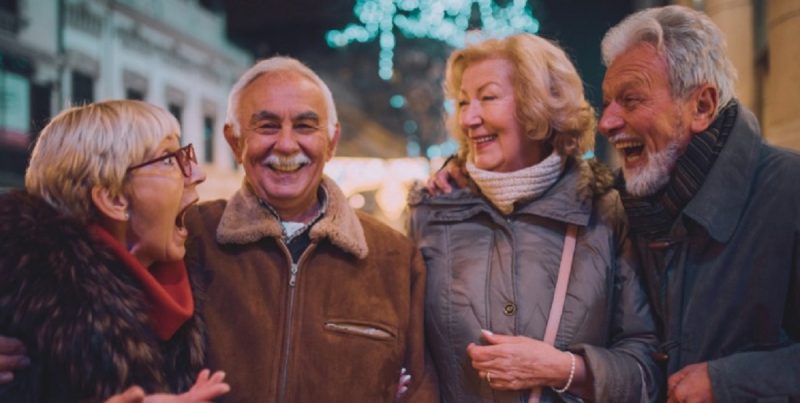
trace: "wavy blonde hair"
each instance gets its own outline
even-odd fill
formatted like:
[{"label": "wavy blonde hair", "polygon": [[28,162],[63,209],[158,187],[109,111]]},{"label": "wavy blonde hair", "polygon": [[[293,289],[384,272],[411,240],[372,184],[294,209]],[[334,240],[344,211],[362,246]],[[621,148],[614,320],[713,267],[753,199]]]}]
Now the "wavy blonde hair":
[{"label": "wavy blonde hair", "polygon": [[28,192],[39,196],[60,212],[84,222],[93,221],[97,213],[91,200],[91,189],[95,186],[106,188],[114,195],[124,194],[127,167],[143,162],[153,154],[163,139],[169,135],[180,136],[180,129],[177,120],[166,110],[146,102],[131,100],[113,100],[69,108],[56,115],[42,131],[33,151],[25,177],[25,186]]},{"label": "wavy blonde hair", "polygon": [[[511,62],[513,69],[511,80],[514,86],[514,97],[516,105],[515,117],[521,125],[526,135],[535,140],[543,140],[552,146],[562,156],[577,156],[588,150],[593,150],[596,119],[594,110],[585,98],[582,81],[573,65],[563,50],[546,39],[530,34],[523,33],[500,39],[489,39],[453,52],[448,60],[445,75],[445,94],[448,99],[457,104],[464,70],[471,64],[488,59],[501,58]],[[466,137],[461,129],[459,111],[458,107],[450,116],[448,124],[452,133],[460,143],[462,156],[467,151]]]}]

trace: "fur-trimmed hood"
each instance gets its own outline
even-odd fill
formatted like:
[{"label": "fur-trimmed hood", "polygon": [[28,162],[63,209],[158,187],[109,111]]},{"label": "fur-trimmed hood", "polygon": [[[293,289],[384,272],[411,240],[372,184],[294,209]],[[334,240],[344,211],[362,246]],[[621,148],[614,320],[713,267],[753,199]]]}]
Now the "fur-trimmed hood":
[{"label": "fur-trimmed hood", "polygon": [[[219,224],[216,235],[217,241],[222,244],[248,244],[267,237],[276,238],[282,238],[282,227],[279,221],[266,207],[262,206],[246,178],[241,188],[235,193],[226,206]],[[312,241],[319,241],[327,237],[332,244],[363,260],[369,253],[362,226],[355,212],[348,204],[345,196],[332,179],[324,176],[321,184],[327,195],[326,208],[325,212],[318,222],[312,226],[309,234]]]},{"label": "fur-trimmed hood", "polygon": [[[14,382],[0,386],[0,401],[75,401],[89,399],[104,399],[135,384],[143,387],[146,392],[183,392],[191,386],[205,359],[205,326],[197,313],[185,323],[169,341],[161,342],[152,330],[147,313],[147,301],[137,281],[104,245],[92,238],[83,224],[56,211],[40,198],[20,191],[0,196],[0,324],[0,334],[20,339],[25,345],[31,360],[30,367],[15,372]],[[196,308],[200,312],[202,298],[198,298],[197,287],[193,287]]]}]

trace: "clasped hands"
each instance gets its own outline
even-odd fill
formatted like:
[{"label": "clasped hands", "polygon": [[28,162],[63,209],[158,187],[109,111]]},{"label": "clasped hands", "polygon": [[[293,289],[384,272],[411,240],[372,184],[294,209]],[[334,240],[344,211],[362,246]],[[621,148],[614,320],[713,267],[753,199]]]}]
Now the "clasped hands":
[{"label": "clasped hands", "polygon": [[467,353],[472,362],[472,366],[478,371],[480,377],[490,381],[490,386],[495,389],[502,390],[522,390],[542,386],[561,387],[566,384],[570,374],[571,360],[569,353],[563,352],[548,344],[528,337],[494,334],[486,330],[482,330],[482,339],[486,341],[487,345],[468,344]]}]

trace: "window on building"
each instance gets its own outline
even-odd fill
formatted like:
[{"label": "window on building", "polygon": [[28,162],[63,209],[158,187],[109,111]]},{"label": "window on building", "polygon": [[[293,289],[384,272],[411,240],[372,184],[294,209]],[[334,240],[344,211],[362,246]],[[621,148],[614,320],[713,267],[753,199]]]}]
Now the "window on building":
[{"label": "window on building", "polygon": [[16,14],[18,11],[18,0],[0,0],[0,10],[8,12],[12,14]]},{"label": "window on building", "polygon": [[182,105],[174,103],[169,103],[167,107],[168,111],[177,119],[178,123],[182,126],[183,124],[182,119],[183,113],[183,109]]},{"label": "window on building", "polygon": [[0,0],[0,31],[3,31],[15,34],[23,27],[25,23],[19,14],[18,0]]},{"label": "window on building", "polygon": [[136,89],[131,88],[127,88],[126,91],[126,99],[133,100],[144,100],[145,96],[144,92]]},{"label": "window on building", "polygon": [[204,143],[204,162],[208,163],[212,163],[214,159],[214,149],[213,145],[214,141],[214,128],[215,124],[214,118],[209,116],[205,116],[204,119],[203,129]]},{"label": "window on building", "polygon": [[94,101],[94,79],[89,75],[77,71],[73,71],[72,76],[72,105],[83,105]]}]

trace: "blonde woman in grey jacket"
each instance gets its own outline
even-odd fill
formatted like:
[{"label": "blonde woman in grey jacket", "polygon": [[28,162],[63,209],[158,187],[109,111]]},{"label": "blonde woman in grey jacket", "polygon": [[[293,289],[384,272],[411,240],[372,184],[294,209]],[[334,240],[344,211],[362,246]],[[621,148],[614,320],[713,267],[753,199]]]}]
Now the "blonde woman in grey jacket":
[{"label": "blonde woman in grey jacket", "polygon": [[657,343],[655,328],[627,237],[627,226],[619,196],[611,187],[611,173],[596,163],[580,159],[581,152],[591,148],[595,125],[594,112],[584,97],[581,80],[564,52],[548,41],[527,33],[502,39],[485,41],[455,52],[449,59],[446,72],[446,95],[458,105],[451,119],[451,130],[461,144],[461,157],[470,178],[468,186],[434,197],[422,190],[412,194],[409,234],[420,247],[427,265],[426,331],[444,402],[576,401],[580,399],[602,402],[635,402],[656,400],[661,377],[651,356]]}]

